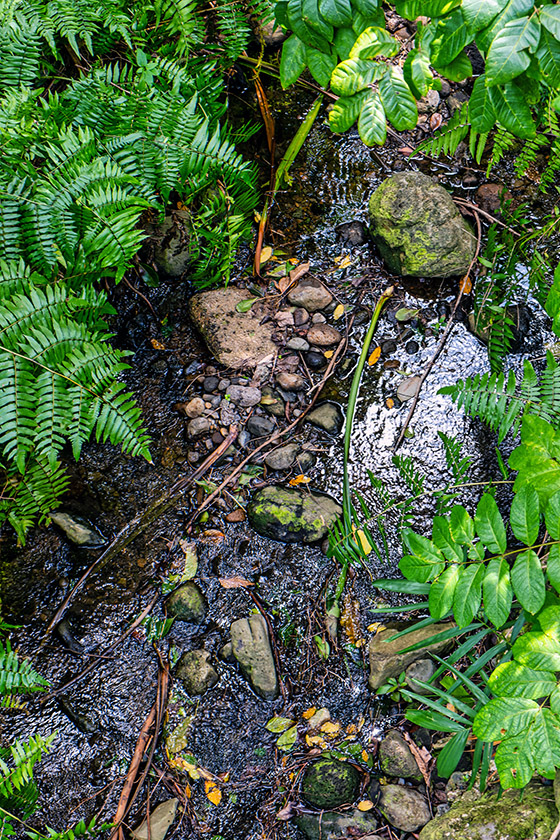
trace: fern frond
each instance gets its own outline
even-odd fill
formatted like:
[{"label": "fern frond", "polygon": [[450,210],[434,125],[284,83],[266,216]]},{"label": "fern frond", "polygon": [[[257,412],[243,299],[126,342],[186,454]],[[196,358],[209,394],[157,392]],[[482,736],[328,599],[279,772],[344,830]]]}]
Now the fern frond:
[{"label": "fern frond", "polygon": [[5,757],[0,757],[0,807],[3,802],[9,802],[28,785],[32,782],[34,765],[50,748],[56,736],[56,732],[46,738],[39,735],[32,736],[26,741],[18,740],[11,744],[8,750],[3,751]]},{"label": "fern frond", "polygon": [[500,125],[493,138],[492,151],[488,164],[486,173],[486,177],[489,177],[491,171],[502,159],[508,150],[509,150],[519,141],[516,137]]},{"label": "fern frond", "polygon": [[0,641],[0,695],[10,695],[18,693],[27,693],[39,691],[43,691],[48,684],[32,667],[28,659],[20,661],[16,652],[12,650],[9,640],[7,640],[5,648]]},{"label": "fern frond", "polygon": [[419,144],[416,150],[419,152],[429,154],[437,158],[442,153],[450,156],[454,155],[461,141],[465,139],[469,132],[470,126],[468,119],[468,103],[464,103],[461,108],[457,109],[447,124],[436,131],[433,137],[425,140]]}]

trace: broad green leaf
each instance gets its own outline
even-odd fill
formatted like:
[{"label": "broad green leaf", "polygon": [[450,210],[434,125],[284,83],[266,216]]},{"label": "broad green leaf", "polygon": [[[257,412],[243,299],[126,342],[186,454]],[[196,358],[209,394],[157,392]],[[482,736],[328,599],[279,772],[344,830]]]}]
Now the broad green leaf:
[{"label": "broad green leaf", "polygon": [[560,686],[557,685],[551,693],[549,698],[551,710],[558,716],[560,713]]},{"label": "broad green leaf", "polygon": [[296,35],[292,35],[283,43],[280,65],[280,78],[281,84],[284,89],[288,87],[297,80],[306,67],[306,47]]},{"label": "broad green leaf", "polygon": [[340,97],[334,104],[329,114],[329,124],[333,132],[338,133],[343,133],[352,127],[359,115],[364,101],[370,91],[364,90],[350,97]]},{"label": "broad green leaf", "polygon": [[481,602],[481,587],[486,571],[484,565],[472,564],[465,567],[461,567],[458,581],[455,588],[453,602],[453,609],[454,617],[459,627],[464,627],[472,622],[471,621],[480,608]]},{"label": "broad green leaf", "polygon": [[460,505],[455,505],[450,512],[449,517],[450,531],[453,539],[458,543],[464,544],[472,542],[475,534],[474,524],[472,519],[464,507]]},{"label": "broad green leaf", "polygon": [[358,123],[358,130],[361,140],[368,146],[379,145],[383,145],[386,139],[387,134],[385,112],[380,97],[376,91],[369,91],[366,97],[359,116]]},{"label": "broad green leaf", "polygon": [[295,724],[295,720],[285,717],[275,716],[266,723],[265,728],[270,732],[278,734],[284,732]]},{"label": "broad green leaf", "polygon": [[494,498],[489,493],[485,493],[478,503],[474,520],[476,532],[482,541],[489,550],[494,553],[503,553],[507,547],[507,541],[505,527]]},{"label": "broad green leaf", "polygon": [[545,511],[545,521],[547,530],[551,538],[554,540],[560,539],[560,492],[556,492],[550,496]]},{"label": "broad green leaf", "polygon": [[441,552],[434,543],[425,537],[416,533],[410,529],[403,530],[403,538],[410,551],[416,555],[427,559],[431,562],[442,563],[444,558]]},{"label": "broad green leaf", "polygon": [[368,28],[374,26],[383,27],[385,24],[385,20],[383,12],[380,7],[372,16],[371,14],[365,15],[358,12],[353,15],[352,28],[356,36],[358,36]]},{"label": "broad green leaf", "polygon": [[545,598],[545,582],[540,560],[534,550],[528,549],[518,555],[511,570],[511,580],[514,592],[521,605],[531,614],[535,614],[543,606]]},{"label": "broad green leaf", "polygon": [[560,671],[560,641],[558,634],[533,631],[523,635],[514,643],[513,654],[515,660],[533,669],[547,671]]},{"label": "broad green leaf", "polygon": [[396,6],[397,14],[413,21],[419,16],[438,17],[446,15],[456,7],[460,5],[461,0],[396,0]]},{"label": "broad green leaf", "polygon": [[519,472],[514,484],[514,491],[518,492],[520,488],[528,484],[534,486],[539,496],[541,507],[545,508],[548,498],[560,489],[560,432],[556,432],[550,424],[541,418],[528,415],[523,420],[521,431],[521,444],[515,448],[510,456],[509,463],[511,467]]},{"label": "broad green leaf", "polygon": [[520,75],[530,65],[530,57],[527,51],[534,52],[539,44],[540,36],[540,25],[534,17],[525,16],[506,23],[502,30],[498,33],[490,46],[486,61],[486,86],[492,86],[505,83]]},{"label": "broad green leaf", "polygon": [[277,746],[279,750],[286,751],[290,751],[293,747],[295,743],[297,736],[297,725],[295,725],[283,732],[280,736],[277,741]]},{"label": "broad green leaf", "polygon": [[314,79],[324,88],[328,87],[332,73],[337,63],[335,58],[332,54],[328,55],[320,51],[307,47],[306,54],[307,65]]},{"label": "broad green leaf", "polygon": [[477,33],[476,40],[476,44],[483,53],[487,52],[491,43],[508,21],[515,19],[528,14],[533,10],[534,6],[533,0],[508,0],[499,13],[493,19],[487,27]]},{"label": "broad green leaf", "polygon": [[475,81],[468,105],[468,116],[470,124],[476,132],[483,133],[487,133],[491,130],[495,123],[496,117],[490,97],[489,89],[485,86],[485,76],[483,74]]},{"label": "broad green leaf", "polygon": [[451,534],[449,522],[447,518],[440,516],[434,516],[432,524],[432,541],[436,546],[448,560],[461,563],[463,562],[463,552],[462,547],[458,542],[454,540]]},{"label": "broad green leaf", "polygon": [[333,91],[341,96],[348,97],[368,87],[372,82],[377,81],[385,71],[385,66],[371,61],[350,58],[337,65],[332,74],[331,79],[331,87]]},{"label": "broad green leaf", "polygon": [[540,20],[543,27],[549,32],[560,42],[560,5],[548,6],[546,5],[540,9]]},{"label": "broad green leaf", "polygon": [[[306,24],[303,18],[303,0],[288,0],[287,12],[289,25],[293,32],[306,46],[310,46],[326,53],[330,52],[330,41],[333,35],[328,39],[322,36],[314,29]],[[327,27],[330,25],[324,23]]]},{"label": "broad green leaf", "polygon": [[402,75],[402,70],[396,66],[390,65],[379,81],[379,91],[387,118],[393,125],[397,131],[401,131],[414,128],[417,123],[418,116],[416,102]]},{"label": "broad green leaf", "polygon": [[420,98],[425,95],[431,87],[433,80],[433,75],[430,69],[430,60],[428,54],[422,50],[414,48],[410,50],[403,66],[403,72],[404,78],[407,83],[416,97]]},{"label": "broad green leaf", "polygon": [[463,50],[472,40],[473,35],[460,9],[455,9],[451,14],[439,20],[431,46],[431,64],[437,68],[451,64]]},{"label": "broad green leaf", "polygon": [[359,11],[364,17],[373,17],[381,11],[380,4],[380,0],[353,0],[352,6]]},{"label": "broad green leaf", "polygon": [[336,31],[334,41],[334,45],[341,61],[344,61],[349,58],[351,50],[356,40],[356,36],[352,28],[341,28]]},{"label": "broad green leaf", "polygon": [[554,777],[556,767],[560,767],[560,722],[556,716],[550,709],[542,708],[540,713],[535,719],[530,732],[530,738],[538,772],[548,778]]},{"label": "broad green leaf", "polygon": [[495,756],[496,767],[498,771],[501,786],[505,789],[514,788],[523,788],[529,783],[534,773],[535,766],[532,744],[526,733],[514,737],[508,738],[498,745]]},{"label": "broad green leaf", "polygon": [[526,485],[515,495],[511,506],[510,515],[510,523],[515,537],[526,545],[530,546],[534,544],[538,535],[540,524],[540,508],[538,495],[533,486]]},{"label": "broad green leaf", "polygon": [[430,588],[429,595],[429,607],[431,616],[437,620],[445,616],[451,610],[456,586],[459,576],[460,567],[456,564],[452,564],[447,567],[433,582]]},{"label": "broad green leaf", "polygon": [[430,588],[430,584],[418,583],[397,579],[378,579],[371,582],[372,587],[390,591],[408,594],[418,594],[423,595],[428,594]]},{"label": "broad green leaf", "polygon": [[550,694],[556,688],[556,679],[553,672],[532,669],[517,662],[510,661],[498,665],[491,675],[488,683],[489,687],[494,694],[504,697],[523,697],[535,700]]},{"label": "broad green leaf", "polygon": [[547,577],[550,583],[559,594],[560,592],[560,544],[555,544],[550,547],[547,559]]},{"label": "broad green leaf", "polygon": [[399,568],[402,573],[407,579],[419,582],[424,583],[432,579],[436,576],[444,569],[444,562],[435,562],[428,559],[410,555],[404,555],[399,562]]},{"label": "broad green leaf", "polygon": [[384,29],[380,27],[368,27],[365,31],[360,34],[352,48],[350,54],[350,58],[363,59],[372,59],[380,55],[391,57],[397,54],[400,48],[399,42],[394,38]]},{"label": "broad green leaf", "polygon": [[320,11],[318,0],[302,0],[301,6],[302,10],[302,18],[305,24],[314,30],[328,42],[332,41],[334,34],[333,26],[325,20]]},{"label": "broad green leaf", "polygon": [[491,700],[477,712],[473,726],[473,732],[477,737],[487,741],[494,741],[512,737],[526,731],[540,711],[540,707],[534,700],[523,698],[496,698]]},{"label": "broad green leaf", "polygon": [[472,76],[473,72],[472,64],[467,54],[463,50],[449,65],[438,65],[438,72],[443,76],[453,81],[462,81]]},{"label": "broad green leaf", "polygon": [[488,618],[496,628],[500,628],[508,620],[511,608],[513,594],[510,579],[510,572],[509,565],[503,557],[495,557],[488,564],[483,584],[483,600],[485,612]]},{"label": "broad green leaf", "polygon": [[324,19],[335,27],[344,27],[351,24],[352,20],[352,8],[350,0],[319,0],[319,10]]},{"label": "broad green leaf", "polygon": [[490,25],[493,19],[499,14],[506,4],[507,0],[463,0],[461,8],[464,17],[469,27],[473,31],[478,31]]},{"label": "broad green leaf", "polygon": [[504,128],[522,139],[529,139],[535,136],[535,126],[530,109],[522,92],[512,81],[503,86],[494,86],[490,88],[490,99],[498,120]]},{"label": "broad green leaf", "polygon": [[437,767],[438,775],[444,778],[449,778],[456,768],[464,753],[465,749],[470,733],[469,729],[465,728],[462,732],[457,732],[446,744],[440,752],[437,759]]}]

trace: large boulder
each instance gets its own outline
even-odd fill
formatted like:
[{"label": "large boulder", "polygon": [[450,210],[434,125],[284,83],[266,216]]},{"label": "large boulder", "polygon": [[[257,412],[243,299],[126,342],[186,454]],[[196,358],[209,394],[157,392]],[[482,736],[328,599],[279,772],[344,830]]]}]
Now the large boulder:
[{"label": "large boulder", "polygon": [[450,628],[450,623],[444,623],[426,626],[412,632],[396,640],[388,641],[393,635],[409,626],[406,622],[393,622],[385,626],[380,627],[369,643],[369,658],[370,670],[369,685],[372,691],[376,691],[391,677],[397,677],[401,672],[406,670],[411,663],[426,657],[426,653],[432,652],[439,655],[447,649],[450,643],[447,639],[414,651],[402,652],[407,648],[427,640],[431,637]]},{"label": "large boulder", "polygon": [[462,217],[449,194],[444,188],[422,173],[413,171],[395,173],[384,181],[371,197],[369,207],[374,239],[391,272],[404,276],[427,277],[446,277],[465,274],[475,254],[477,240],[467,221]]},{"label": "large boulder", "polygon": [[234,369],[246,367],[252,368],[262,363],[271,362],[278,349],[271,339],[274,323],[260,324],[264,314],[263,305],[256,297],[253,306],[247,311],[238,311],[237,306],[243,301],[251,300],[252,296],[246,291],[232,286],[195,294],[189,301],[189,314],[194,324],[204,339],[210,351],[221,364]]},{"label": "large boulder", "polygon": [[308,544],[322,540],[342,512],[341,506],[329,496],[295,488],[286,488],[272,485],[255,492],[247,508],[247,512],[251,526],[263,536],[285,543],[301,542]]},{"label": "large boulder", "polygon": [[555,805],[553,789],[536,783],[531,783],[523,791],[507,789],[498,800],[496,790],[487,792],[483,795],[476,789],[466,792],[452,806],[448,812],[430,821],[420,832],[420,840],[503,840],[549,840],[558,821],[559,815]]}]

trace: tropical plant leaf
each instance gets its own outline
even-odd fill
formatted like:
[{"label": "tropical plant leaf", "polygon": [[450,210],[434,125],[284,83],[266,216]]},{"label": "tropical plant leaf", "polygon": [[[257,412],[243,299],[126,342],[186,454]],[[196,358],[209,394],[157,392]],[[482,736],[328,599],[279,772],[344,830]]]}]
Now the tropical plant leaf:
[{"label": "tropical plant leaf", "polygon": [[385,113],[380,97],[376,91],[369,91],[365,99],[361,109],[358,121],[358,131],[361,138],[367,146],[377,145],[381,145],[385,142],[387,131]]},{"label": "tropical plant leaf", "polygon": [[484,608],[486,614],[488,618],[496,628],[502,627],[508,619],[511,609],[513,595],[510,577],[510,570],[509,565],[503,557],[495,557],[488,564],[482,587]]},{"label": "tropical plant leaf", "polygon": [[391,65],[379,80],[379,91],[387,118],[398,131],[415,128],[418,118],[416,102],[409,87],[405,81],[401,69]]}]

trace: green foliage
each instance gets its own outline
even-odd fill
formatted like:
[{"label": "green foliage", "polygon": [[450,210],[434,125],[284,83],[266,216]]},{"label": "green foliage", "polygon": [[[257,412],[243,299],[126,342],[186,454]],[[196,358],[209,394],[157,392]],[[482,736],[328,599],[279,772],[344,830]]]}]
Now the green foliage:
[{"label": "green foliage", "polygon": [[12,695],[43,691],[48,684],[33,668],[29,660],[20,661],[16,652],[12,650],[8,639],[4,647],[0,641],[0,704],[6,706],[12,705],[11,701]]},{"label": "green foliage", "polygon": [[291,85],[307,67],[317,82],[326,88],[329,78],[332,91],[340,96],[329,117],[331,128],[337,132],[346,131],[357,119],[360,136],[367,145],[382,144],[385,140],[387,119],[398,130],[413,128],[418,120],[415,101],[440,84],[433,71],[451,80],[460,81],[472,75],[472,66],[465,49],[475,43],[486,61],[486,72],[476,80],[470,102],[435,139],[427,142],[435,150],[453,152],[470,131],[470,152],[480,161],[488,134],[496,126],[499,130],[494,161],[500,156],[512,136],[530,141],[536,137],[536,125],[532,111],[543,95],[550,102],[557,103],[557,91],[560,86],[560,17],[547,0],[482,3],[478,0],[418,2],[411,0],[396,3],[396,12],[412,21],[421,15],[432,19],[426,25],[418,24],[414,47],[406,55],[402,69],[389,62],[401,49],[400,43],[386,31],[382,4],[377,0],[287,0],[276,0],[277,22],[294,33],[284,45],[280,73],[283,86]]}]

